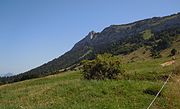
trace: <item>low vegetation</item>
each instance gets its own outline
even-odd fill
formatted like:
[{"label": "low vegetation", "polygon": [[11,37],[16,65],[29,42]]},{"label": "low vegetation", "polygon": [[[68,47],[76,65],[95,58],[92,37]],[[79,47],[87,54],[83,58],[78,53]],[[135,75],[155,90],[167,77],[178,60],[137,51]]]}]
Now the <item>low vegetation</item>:
[{"label": "low vegetation", "polygon": [[171,51],[171,56],[174,56],[177,52],[177,50],[173,48]]},{"label": "low vegetation", "polygon": [[122,67],[122,64],[121,60],[118,56],[114,56],[111,54],[100,54],[102,55],[97,55],[96,59],[92,60],[89,60],[83,61],[83,72],[84,78],[89,80],[92,79],[100,80],[109,79],[116,79],[119,77],[117,76],[122,76],[122,74],[124,71]]},{"label": "low vegetation", "polygon": [[[149,103],[154,96],[147,94],[143,93],[143,90],[151,86],[161,85],[161,83],[153,83],[146,81],[136,81],[132,80],[130,81],[122,80],[116,81],[118,80],[104,80],[106,81],[88,80],[80,79],[82,75],[79,71],[75,72],[67,72],[64,74],[60,74],[44,78],[31,80],[13,84],[9,85],[1,86],[0,89],[0,109],[19,109],[23,108],[28,109],[87,109],[85,108],[92,109],[119,109],[123,108],[128,109],[139,109],[147,107]],[[164,99],[162,102],[166,102]]]},{"label": "low vegetation", "polygon": [[[20,108],[34,109],[82,109],[86,108],[95,109],[145,109],[153,99],[160,88],[163,84],[165,80],[167,75],[173,70],[173,66],[163,68],[159,65],[162,63],[171,60],[171,57],[168,56],[171,50],[171,47],[164,57],[156,59],[149,59],[137,61],[129,63],[124,63],[124,67],[125,71],[119,80],[112,80],[108,79],[102,80],[96,80],[92,79],[90,80],[84,79],[81,71],[67,71],[64,73],[54,75],[42,78],[29,80],[0,86],[0,109],[22,109]],[[176,72],[170,80],[161,94],[157,99],[153,105],[151,109],[180,109],[179,103],[180,99],[179,94],[179,84],[178,80],[180,79],[178,75],[180,62],[180,56],[176,54]],[[123,62],[126,59],[122,59]]]}]

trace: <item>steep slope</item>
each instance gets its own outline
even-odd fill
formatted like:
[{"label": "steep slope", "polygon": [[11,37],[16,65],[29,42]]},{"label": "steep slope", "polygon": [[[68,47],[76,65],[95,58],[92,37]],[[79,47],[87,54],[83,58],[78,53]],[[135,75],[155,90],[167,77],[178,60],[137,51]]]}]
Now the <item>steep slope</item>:
[{"label": "steep slope", "polygon": [[[133,52],[133,51],[138,49],[143,46],[147,48],[151,51],[152,55],[153,56],[158,57],[160,51],[169,47],[171,43],[180,32],[180,13],[177,14],[174,14],[169,16],[163,17],[156,17],[139,21],[133,23],[120,25],[112,25],[109,27],[105,28],[102,32],[98,33],[94,32],[95,31],[90,32],[87,36],[76,44],[75,45],[72,49],[63,55],[41,66],[19,75],[9,78],[8,77],[10,83],[11,82],[28,79],[33,78],[40,77],[52,74],[52,72],[55,73],[62,69],[66,68],[79,62],[84,59],[93,59],[96,54],[101,53],[108,52],[116,55],[121,54],[127,54]],[[6,77],[3,81],[7,81]]]},{"label": "steep slope", "polygon": [[[63,68],[69,67],[71,65],[76,63],[85,58],[90,58],[89,54],[90,55],[92,56],[95,54],[103,52],[106,52],[107,48],[113,44],[121,41],[122,42],[129,37],[137,35],[142,32],[146,30],[150,30],[153,32],[159,32],[165,30],[167,30],[173,28],[179,28],[180,26],[180,12],[179,14],[175,14],[170,16],[162,17],[155,17],[151,19],[147,19],[128,24],[122,25],[113,25],[104,29],[101,33],[95,33],[94,31],[90,32],[87,36],[76,44],[75,45],[72,49],[60,57],[38,68],[42,70],[42,72],[50,71],[54,71],[59,70]],[[38,69],[34,69],[33,72],[36,72],[37,70]]]}]

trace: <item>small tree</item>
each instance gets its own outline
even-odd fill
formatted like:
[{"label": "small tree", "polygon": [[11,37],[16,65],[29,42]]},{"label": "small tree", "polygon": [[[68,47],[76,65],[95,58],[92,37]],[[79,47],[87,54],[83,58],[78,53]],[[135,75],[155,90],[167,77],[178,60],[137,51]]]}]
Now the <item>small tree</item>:
[{"label": "small tree", "polygon": [[171,56],[174,56],[176,54],[177,50],[173,48],[171,51]]},{"label": "small tree", "polygon": [[151,50],[151,56],[154,58],[161,58],[162,57],[159,51],[153,50]]},{"label": "small tree", "polygon": [[97,55],[96,59],[94,60],[87,60],[83,62],[83,74],[84,78],[89,80],[92,79],[102,80],[107,79],[117,79],[119,74],[121,74],[125,71],[122,68],[122,66],[120,58],[118,56],[114,56],[111,54],[100,54],[102,55]]}]

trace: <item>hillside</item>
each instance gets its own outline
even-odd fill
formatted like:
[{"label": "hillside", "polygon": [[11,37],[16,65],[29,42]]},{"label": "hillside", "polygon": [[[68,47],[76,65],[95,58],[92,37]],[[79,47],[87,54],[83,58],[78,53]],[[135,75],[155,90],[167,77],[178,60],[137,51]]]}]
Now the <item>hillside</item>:
[{"label": "hillside", "polygon": [[161,17],[156,17],[139,21],[133,23],[120,25],[110,25],[112,26],[106,28],[101,32],[97,32],[97,33],[93,31],[88,34],[85,38],[80,41],[69,51],[63,55],[39,67],[33,69],[27,72],[14,76],[7,78],[0,78],[1,84],[15,82],[24,80],[34,78],[42,77],[60,72],[60,70],[65,69],[73,65],[74,65],[78,64],[81,60],[86,59],[94,59],[94,58],[97,54],[104,53],[110,53],[116,55],[127,55],[141,48],[143,48],[151,53],[148,55],[154,58],[158,58],[160,56],[160,52],[165,49],[171,47],[173,41],[179,37],[180,31],[180,13],[177,14],[174,14],[169,16]]},{"label": "hillside", "polygon": [[[165,80],[169,74],[173,69],[173,65],[164,68],[159,64],[172,60],[172,57],[169,57],[169,54],[172,48],[176,48],[179,52],[180,48],[180,38],[175,40],[170,48],[161,51],[162,57],[154,59],[151,57],[149,57],[149,52],[143,53],[145,48],[141,48],[127,55],[123,56],[124,66],[126,71],[124,76],[119,80],[108,80],[102,81],[90,80],[92,81],[82,79],[82,75],[81,71],[69,71],[59,74],[49,76],[37,79],[28,80],[21,82],[14,83],[0,86],[0,108],[3,109],[67,109],[125,109],[143,109],[147,108],[150,103],[155,96],[155,94],[149,92],[146,90],[155,91],[159,90]],[[175,62],[176,70],[168,83],[165,87],[161,94],[157,99],[151,108],[152,109],[180,109],[180,90],[179,86],[180,74],[180,54],[177,54]]]}]

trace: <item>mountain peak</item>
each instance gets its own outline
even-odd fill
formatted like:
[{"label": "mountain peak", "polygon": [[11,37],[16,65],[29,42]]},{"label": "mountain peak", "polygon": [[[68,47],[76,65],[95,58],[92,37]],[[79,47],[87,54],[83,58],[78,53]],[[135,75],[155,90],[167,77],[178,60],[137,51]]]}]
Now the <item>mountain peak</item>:
[{"label": "mountain peak", "polygon": [[[153,46],[152,42],[144,39],[144,36],[141,37],[141,33],[148,31],[152,32],[152,34],[157,34],[153,36],[159,36],[160,32],[164,34],[164,32],[169,33],[169,32],[173,33],[173,34],[178,32],[180,27],[180,13],[176,14],[175,14],[163,17],[158,17],[150,18],[126,24],[116,25],[112,25],[108,27],[106,27],[103,31],[99,32],[91,31],[81,40],[77,43],[76,43],[72,49],[61,56],[43,65],[24,73],[20,74],[16,77],[13,78],[18,78],[19,80],[23,80],[27,78],[32,78],[44,76],[49,75],[60,70],[67,68],[80,62],[84,59],[93,59],[96,55],[97,54],[106,53],[104,52],[115,54],[117,55],[122,54],[126,54],[131,52],[143,46],[143,44],[149,44]],[[167,36],[169,35],[163,35],[163,37]]]},{"label": "mountain peak", "polygon": [[96,32],[95,31],[91,31],[90,33],[89,31],[88,37],[90,37],[90,39],[94,39],[95,37]]}]

